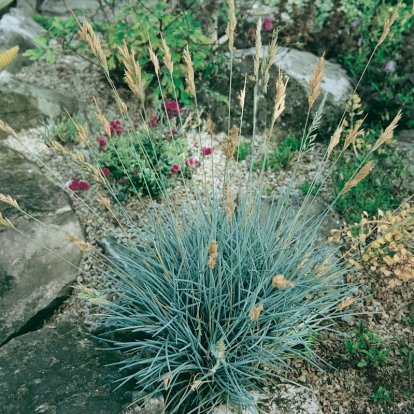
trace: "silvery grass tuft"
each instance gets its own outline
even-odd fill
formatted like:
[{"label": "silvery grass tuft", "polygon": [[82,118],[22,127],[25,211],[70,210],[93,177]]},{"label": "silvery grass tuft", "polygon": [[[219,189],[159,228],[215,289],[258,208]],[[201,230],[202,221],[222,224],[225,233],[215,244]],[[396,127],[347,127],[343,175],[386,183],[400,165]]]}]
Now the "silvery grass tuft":
[{"label": "silvery grass tuft", "polygon": [[[128,334],[104,339],[114,348],[124,351],[125,358],[119,365],[124,375],[118,385],[133,379],[139,391],[140,400],[163,394],[170,413],[211,412],[214,407],[222,403],[245,408],[252,413],[257,413],[257,394],[286,376],[291,358],[301,358],[317,366],[319,358],[313,350],[319,331],[333,329],[334,320],[343,315],[354,300],[342,277],[347,270],[346,262],[336,259],[333,251],[318,242],[318,230],[331,205],[321,217],[312,218],[305,213],[312,200],[313,182],[302,206],[296,212],[289,207],[290,190],[294,187],[297,167],[306,153],[312,149],[326,99],[322,96],[314,118],[305,129],[288,191],[272,203],[270,212],[265,218],[261,213],[264,167],[258,187],[253,185],[253,153],[246,191],[234,195],[231,188],[232,178],[228,168],[233,158],[243,126],[243,118],[238,126],[229,126],[223,150],[227,160],[224,175],[210,187],[196,188],[183,179],[183,184],[194,193],[193,202],[181,207],[174,205],[161,177],[157,183],[165,201],[154,209],[146,209],[149,224],[142,223],[140,231],[121,206],[122,215],[115,217],[120,228],[128,232],[143,232],[140,245],[131,242],[118,249],[110,262],[110,268],[103,270],[112,287],[100,291],[82,286],[78,286],[78,296],[97,306],[96,324],[111,332]],[[145,106],[145,87],[140,67],[125,42],[120,49],[124,59],[126,82],[141,104],[141,127],[151,136]],[[259,94],[269,89],[269,70],[276,54],[276,39],[261,60],[260,20],[257,25],[253,77],[255,81],[253,101],[256,109]],[[110,82],[124,122],[133,125],[127,106],[110,80],[106,58],[99,40],[88,23],[84,21],[80,23],[80,34],[97,58]],[[362,121],[344,134],[342,120],[328,145],[321,168],[316,177],[319,182],[329,175],[328,160],[341,143],[341,153],[352,144],[361,132]],[[81,152],[72,153],[56,142],[48,140],[48,145],[94,176],[115,197],[114,191],[98,166],[86,160]],[[279,71],[276,86],[273,116],[267,140],[284,109],[288,79]],[[324,60],[321,56],[311,76],[308,117],[320,94]],[[165,69],[174,77],[174,66],[167,44],[163,39],[163,66],[149,44],[151,60],[157,77]],[[194,98],[198,126],[201,122],[191,58],[187,48],[182,56],[186,67],[188,90]],[[236,22],[233,1],[229,0],[228,28],[230,80],[232,71]],[[338,197],[350,190],[371,171],[373,162],[365,159]],[[375,144],[375,149],[390,137],[399,119],[398,115]],[[89,148],[87,130],[75,123],[81,144]],[[97,105],[97,119],[110,137],[109,123]],[[66,235],[83,250],[91,249],[89,244],[72,235]],[[16,200],[0,194],[0,200],[21,210]],[[115,216],[110,198],[100,195],[100,201]],[[244,86],[237,103],[228,102],[241,106],[243,113],[246,91]],[[0,128],[19,138],[9,126],[0,121]],[[9,220],[0,216],[0,224],[15,228]],[[392,18],[383,30],[388,33]],[[212,133],[210,120],[205,128]],[[205,177],[210,173],[203,165]],[[137,139],[131,131],[130,140]]]}]

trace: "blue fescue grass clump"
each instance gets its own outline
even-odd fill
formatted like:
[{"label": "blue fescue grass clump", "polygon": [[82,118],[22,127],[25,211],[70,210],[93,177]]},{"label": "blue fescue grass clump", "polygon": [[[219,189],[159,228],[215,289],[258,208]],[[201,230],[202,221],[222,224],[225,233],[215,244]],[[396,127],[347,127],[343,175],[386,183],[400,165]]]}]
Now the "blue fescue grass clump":
[{"label": "blue fescue grass clump", "polygon": [[229,216],[227,202],[216,195],[204,202],[199,197],[194,207],[187,206],[175,215],[163,208],[153,213],[149,247],[138,249],[133,245],[113,263],[115,272],[108,274],[115,287],[106,292],[106,297],[117,297],[113,302],[105,300],[99,305],[102,309],[98,325],[118,331],[131,333],[130,341],[113,342],[113,346],[125,352],[126,358],[119,364],[129,373],[121,381],[134,380],[146,397],[165,394],[169,412],[196,412],[207,411],[222,402],[245,407],[256,413],[254,391],[260,392],[288,370],[287,359],[301,358],[315,364],[318,358],[312,348],[312,339],[320,329],[327,329],[331,320],[342,313],[336,308],[350,291],[342,282],[343,266],[326,262],[329,252],[317,243],[317,224],[309,219],[295,220],[295,213],[275,204],[271,214],[261,221],[260,197],[244,198]]}]

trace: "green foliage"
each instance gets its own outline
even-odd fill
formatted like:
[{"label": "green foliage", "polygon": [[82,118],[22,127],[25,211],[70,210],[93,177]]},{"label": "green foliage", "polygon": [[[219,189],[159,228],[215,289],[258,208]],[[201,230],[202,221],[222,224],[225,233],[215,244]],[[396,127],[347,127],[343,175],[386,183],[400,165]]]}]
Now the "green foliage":
[{"label": "green foliage", "polygon": [[65,144],[74,144],[78,143],[78,132],[74,123],[78,124],[82,124],[84,120],[81,116],[75,115],[72,117],[73,121],[69,118],[65,117],[58,120],[55,124],[51,126],[49,132],[50,138],[55,139]]},{"label": "green foliage", "polygon": [[[309,190],[311,189],[310,195],[316,195],[322,186],[322,183],[314,183],[310,182],[307,180],[306,180],[298,186],[301,190],[303,196],[304,195],[308,194]],[[312,186],[312,190],[311,188]]]},{"label": "green foliage", "polygon": [[381,386],[380,386],[377,391],[372,394],[371,397],[372,400],[380,403],[384,403],[389,401],[390,399],[390,393],[386,389]]},{"label": "green foliage", "polygon": [[348,294],[349,288],[341,282],[342,271],[335,265],[323,269],[324,249],[313,249],[317,234],[317,224],[304,220],[294,220],[279,203],[263,222],[260,218],[260,194],[252,199],[242,197],[237,210],[229,218],[225,202],[217,194],[205,201],[198,197],[195,207],[186,206],[175,215],[161,205],[155,217],[150,217],[151,227],[144,225],[143,233],[149,236],[138,249],[133,243],[127,246],[129,251],[113,263],[115,273],[106,274],[113,287],[93,295],[81,289],[79,293],[101,308],[99,325],[129,334],[125,341],[113,341],[114,348],[122,350],[127,356],[120,366],[134,370],[121,381],[133,378],[149,398],[163,391],[171,413],[208,411],[221,402],[244,406],[252,413],[257,413],[252,391],[261,391],[287,370],[286,359],[299,357],[316,364],[313,346],[318,331],[325,328],[320,323],[338,317],[337,306]]},{"label": "green foliage", "polygon": [[[278,9],[273,17],[280,24],[279,39],[286,45],[312,52],[319,55],[326,51],[326,58],[343,65],[356,82],[362,74],[371,54],[383,31],[385,18],[389,18],[399,2],[392,0],[356,0],[342,1],[338,0],[318,1],[308,0],[292,1],[268,0],[272,4],[278,3]],[[396,20],[389,34],[376,52],[358,88],[360,96],[367,104],[368,120],[384,125],[400,108],[404,113],[399,127],[411,128],[414,124],[414,88],[412,70],[414,66],[414,19],[411,2],[400,2],[399,16]]]},{"label": "green foliage", "polygon": [[248,142],[241,142],[236,148],[234,152],[234,157],[237,161],[241,161],[245,160],[250,153],[250,143]]},{"label": "green foliage", "polygon": [[[198,82],[205,92],[211,92],[217,99],[226,100],[220,94],[208,88],[209,79],[217,75],[218,65],[215,65],[212,59],[210,40],[202,33],[200,25],[191,10],[187,10],[177,7],[173,10],[165,3],[157,3],[149,8],[140,2],[123,1],[122,8],[119,0],[116,6],[110,1],[102,1],[98,11],[106,17],[104,21],[97,19],[93,16],[87,16],[88,20],[101,39],[106,52],[111,76],[117,85],[123,82],[124,68],[122,61],[122,56],[118,48],[125,40],[134,53],[139,63],[146,73],[144,80],[151,91],[149,98],[158,97],[162,86],[164,94],[177,97],[184,105],[193,105],[184,83],[186,75],[182,57],[183,51],[188,44]],[[69,50],[93,60],[93,57],[84,41],[79,41],[78,31],[80,27],[73,16],[66,19],[55,17],[33,16],[36,20],[44,26],[47,32],[43,38],[37,38],[39,48],[26,50],[25,55],[33,60],[44,58],[51,63],[55,61],[58,52],[49,44],[52,39],[57,39],[65,50]],[[148,39],[161,62],[164,55],[160,35],[161,32],[171,51],[172,58],[175,63],[173,79],[167,70],[161,72],[161,85],[158,85],[150,59],[148,47]]]},{"label": "green foliage", "polygon": [[[174,133],[168,133],[167,127],[160,124],[155,128],[151,128],[149,133],[142,129],[131,131],[115,132],[109,139],[98,138],[99,147],[95,153],[96,160],[103,171],[107,172],[107,178],[116,196],[124,198],[127,193],[158,196],[168,184],[167,179],[173,179],[189,177],[191,168],[185,166],[185,161],[189,158],[190,154],[186,136],[183,130],[177,131],[173,128]],[[175,173],[172,168],[173,164],[180,167]],[[103,141],[107,144],[102,145]]]},{"label": "green foliage", "polygon": [[357,364],[358,368],[379,367],[386,365],[387,361],[387,356],[391,350],[382,348],[383,340],[366,328],[362,321],[359,323],[356,329],[350,331],[349,334],[355,335],[354,340],[346,340],[344,342],[347,353],[351,356],[360,358],[360,360]]},{"label": "green foliage", "polygon": [[[406,161],[405,157],[399,153],[392,144],[383,147],[369,156],[375,161],[374,171],[342,197],[337,200],[335,207],[344,218],[347,223],[360,223],[361,215],[365,210],[370,217],[376,215],[379,209],[384,211],[393,210],[401,204],[403,198],[407,195],[402,185],[407,176]],[[336,197],[342,190],[345,184],[353,176],[355,169],[368,154],[381,132],[378,128],[370,130],[365,137],[357,140],[353,147],[353,155],[350,150],[348,155],[339,159],[336,165],[337,169],[336,173],[332,175],[333,180],[332,185],[333,196]]]},{"label": "green foliage", "polygon": [[275,171],[279,171],[281,169],[287,169],[297,158],[298,151],[300,148],[300,140],[293,135],[287,135],[285,139],[281,143],[276,145],[273,152],[268,152],[266,159],[262,159],[260,163],[254,165],[254,169],[256,170],[262,167],[265,162],[265,168],[271,168]]}]

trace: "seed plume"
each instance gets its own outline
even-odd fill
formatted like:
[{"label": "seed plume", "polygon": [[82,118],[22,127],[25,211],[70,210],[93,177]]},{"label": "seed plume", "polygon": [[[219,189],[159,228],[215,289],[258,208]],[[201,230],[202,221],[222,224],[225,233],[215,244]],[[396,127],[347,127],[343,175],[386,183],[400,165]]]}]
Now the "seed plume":
[{"label": "seed plume", "polygon": [[324,75],[323,76],[323,71],[325,60],[324,58],[325,54],[324,52],[320,59],[318,59],[312,76],[309,82],[311,90],[311,92],[308,98],[309,109],[310,108],[311,108],[318,97],[320,93],[321,87],[321,82]]},{"label": "seed plume", "polygon": [[394,130],[395,130],[396,126],[397,126],[402,114],[401,110],[399,110],[399,111],[390,124],[380,135],[376,142],[375,143],[372,149],[372,151],[374,151],[379,148],[382,144],[392,139]]},{"label": "seed plume", "polygon": [[367,162],[356,175],[353,179],[349,180],[345,185],[342,194],[342,197],[354,187],[356,187],[359,183],[361,181],[368,175],[373,168],[372,163],[373,165],[373,160],[372,160],[368,162]]},{"label": "seed plume", "polygon": [[215,240],[211,240],[208,249],[208,260],[206,265],[211,269],[213,269],[216,263],[216,261],[218,254],[218,246]]}]

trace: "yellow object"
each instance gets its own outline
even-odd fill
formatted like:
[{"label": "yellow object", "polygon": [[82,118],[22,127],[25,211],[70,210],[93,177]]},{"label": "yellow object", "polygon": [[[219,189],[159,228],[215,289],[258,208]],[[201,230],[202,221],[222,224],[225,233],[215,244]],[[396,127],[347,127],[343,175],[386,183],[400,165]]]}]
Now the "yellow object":
[{"label": "yellow object", "polygon": [[10,64],[14,59],[17,55],[19,48],[18,46],[14,46],[14,47],[8,50],[6,50],[0,51],[0,71],[2,70]]}]

